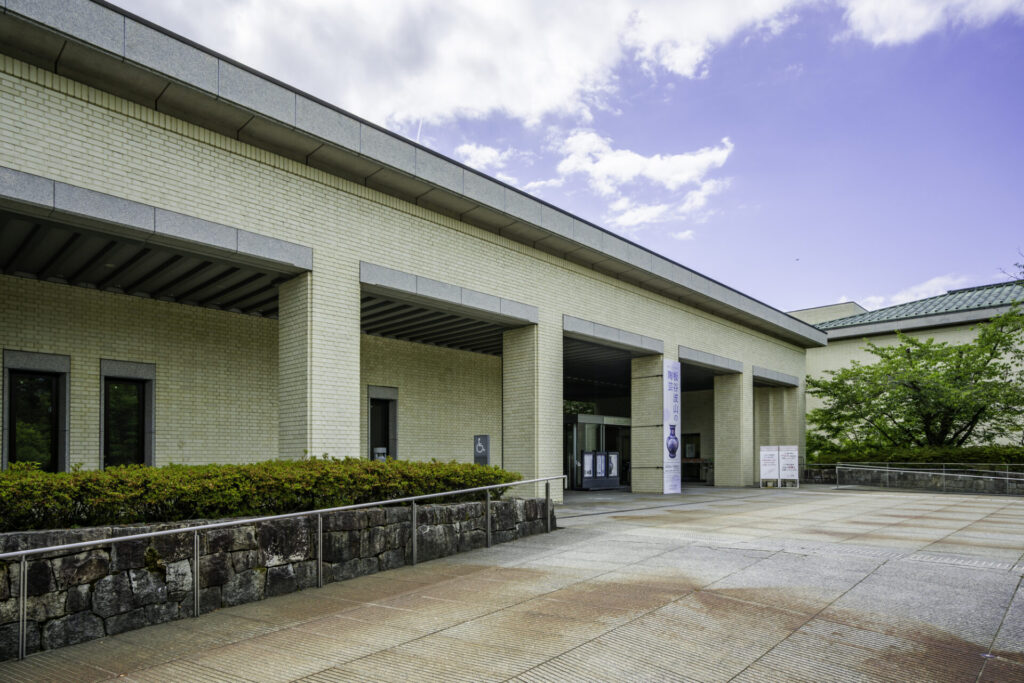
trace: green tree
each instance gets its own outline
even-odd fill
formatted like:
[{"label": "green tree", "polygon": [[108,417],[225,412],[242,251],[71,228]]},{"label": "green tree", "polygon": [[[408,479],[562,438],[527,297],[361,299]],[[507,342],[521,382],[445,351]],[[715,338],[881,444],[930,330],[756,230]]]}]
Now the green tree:
[{"label": "green tree", "polygon": [[821,398],[825,405],[810,412],[807,420],[814,431],[808,440],[821,449],[836,450],[852,447],[957,446],[990,444],[1001,439],[1020,439],[1024,426],[1024,316],[1016,305],[1010,311],[974,328],[977,333],[974,341],[958,344],[921,340],[901,334],[897,345],[881,346],[868,342],[867,349],[878,361],[866,365],[854,360],[850,367],[826,372],[826,378],[807,378],[807,394]]}]

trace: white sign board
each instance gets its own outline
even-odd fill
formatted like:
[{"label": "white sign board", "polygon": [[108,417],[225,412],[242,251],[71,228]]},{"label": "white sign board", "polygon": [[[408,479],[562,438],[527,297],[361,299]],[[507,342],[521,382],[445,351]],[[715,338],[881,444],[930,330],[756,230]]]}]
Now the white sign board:
[{"label": "white sign board", "polygon": [[681,459],[679,431],[681,406],[680,397],[681,366],[678,361],[665,360],[663,370],[663,492],[667,494],[681,493]]},{"label": "white sign board", "polygon": [[760,472],[759,476],[762,487],[765,481],[774,481],[776,486],[778,484],[779,474],[779,446],[760,446]]},{"label": "white sign board", "polygon": [[779,462],[780,472],[779,476],[780,480],[791,480],[799,482],[799,451],[798,446],[794,445],[788,446],[779,446]]}]

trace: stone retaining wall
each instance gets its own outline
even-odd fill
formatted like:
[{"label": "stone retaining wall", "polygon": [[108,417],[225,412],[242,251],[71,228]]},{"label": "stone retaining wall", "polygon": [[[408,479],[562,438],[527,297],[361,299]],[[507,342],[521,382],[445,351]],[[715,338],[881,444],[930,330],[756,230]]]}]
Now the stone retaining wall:
[{"label": "stone retaining wall", "polygon": [[[192,616],[194,580],[192,568],[193,533],[184,533],[97,547],[77,553],[30,558],[27,567],[27,652],[56,648],[159,623]],[[203,613],[316,586],[316,516],[208,531],[200,536],[200,608]],[[398,567],[411,562],[411,509],[405,506],[337,512],[323,517],[323,582],[339,581]],[[485,508],[483,502],[418,507],[417,560],[424,561],[486,546]],[[0,534],[0,553],[187,526],[203,522],[187,522]],[[544,499],[513,499],[492,502],[492,544],[544,532]],[[0,661],[17,657],[20,563],[0,563]]]}]

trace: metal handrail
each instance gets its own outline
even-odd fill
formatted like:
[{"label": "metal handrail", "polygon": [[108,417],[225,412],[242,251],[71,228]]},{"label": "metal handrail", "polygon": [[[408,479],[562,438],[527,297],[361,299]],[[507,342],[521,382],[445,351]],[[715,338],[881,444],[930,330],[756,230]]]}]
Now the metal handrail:
[{"label": "metal handrail", "polygon": [[911,469],[887,468],[872,466],[866,466],[859,464],[840,464],[836,463],[836,469],[846,469],[853,470],[857,469],[866,470],[874,470],[892,473],[927,474],[941,474],[941,475],[983,479],[1006,479],[1005,475],[997,477],[981,475],[962,474],[958,471],[949,471],[925,469]]},{"label": "metal handrail", "polygon": [[241,519],[92,540],[39,548],[0,553],[0,561],[12,559],[20,560],[19,579],[19,646],[18,659],[25,658],[27,627],[27,560],[29,556],[158,537],[192,532],[193,536],[193,563],[192,567],[193,597],[193,617],[200,616],[199,562],[199,533],[205,531],[300,517],[317,516],[317,587],[323,587],[323,515],[337,512],[405,503],[411,503],[411,559],[413,565],[417,564],[417,501],[485,491],[486,547],[491,547],[491,490],[508,488],[533,483],[545,482],[545,531],[550,532],[551,508],[550,481],[561,478],[565,489],[567,478],[565,474],[527,480],[428,494],[276,515]]}]

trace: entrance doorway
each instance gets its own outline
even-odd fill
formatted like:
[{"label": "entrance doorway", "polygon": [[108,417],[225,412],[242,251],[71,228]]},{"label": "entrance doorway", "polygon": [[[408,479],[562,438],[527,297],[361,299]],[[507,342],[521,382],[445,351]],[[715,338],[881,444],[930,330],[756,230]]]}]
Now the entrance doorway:
[{"label": "entrance doorway", "polygon": [[369,407],[368,414],[368,454],[370,459],[381,461],[398,458],[397,445],[397,388],[391,387],[372,387],[368,388]]},{"label": "entrance doorway", "polygon": [[569,489],[586,490],[628,487],[630,483],[630,469],[631,459],[630,418],[584,414],[564,415],[564,472],[569,476]]}]

